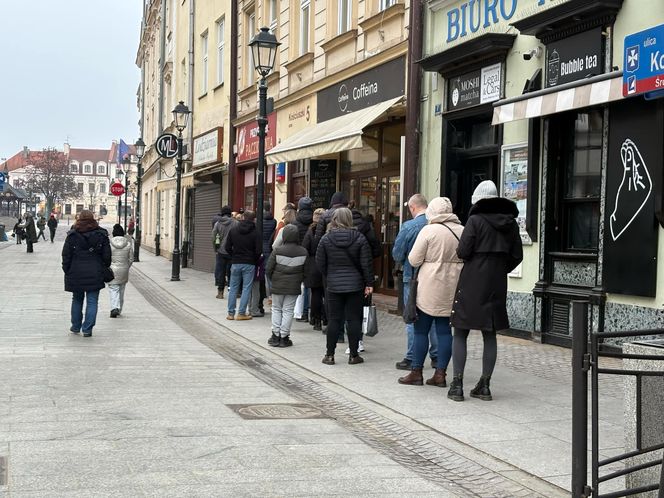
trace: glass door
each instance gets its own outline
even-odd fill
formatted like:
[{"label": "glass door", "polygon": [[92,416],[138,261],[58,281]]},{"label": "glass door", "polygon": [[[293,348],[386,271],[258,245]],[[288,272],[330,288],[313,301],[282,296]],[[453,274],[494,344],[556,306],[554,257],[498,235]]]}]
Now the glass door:
[{"label": "glass door", "polygon": [[382,196],[381,203],[381,214],[379,240],[382,244],[382,251],[378,285],[381,291],[385,293],[395,293],[397,288],[394,276],[394,262],[391,256],[393,247],[399,228],[400,198],[400,176],[389,176],[382,178],[381,183]]}]

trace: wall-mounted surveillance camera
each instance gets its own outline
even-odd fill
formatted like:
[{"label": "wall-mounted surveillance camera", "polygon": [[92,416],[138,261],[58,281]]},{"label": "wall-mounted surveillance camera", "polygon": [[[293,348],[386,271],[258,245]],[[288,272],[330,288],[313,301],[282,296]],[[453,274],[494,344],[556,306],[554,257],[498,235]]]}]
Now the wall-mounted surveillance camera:
[{"label": "wall-mounted surveillance camera", "polygon": [[527,61],[531,60],[533,57],[538,58],[542,57],[543,51],[541,47],[536,48],[523,53],[523,59]]}]

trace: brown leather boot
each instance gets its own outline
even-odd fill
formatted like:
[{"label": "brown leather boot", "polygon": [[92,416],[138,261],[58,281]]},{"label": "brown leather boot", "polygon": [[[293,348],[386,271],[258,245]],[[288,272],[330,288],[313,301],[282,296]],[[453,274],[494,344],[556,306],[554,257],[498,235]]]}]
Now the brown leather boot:
[{"label": "brown leather boot", "polygon": [[446,369],[436,368],[434,374],[430,379],[426,380],[426,384],[439,387],[447,387],[446,378]]},{"label": "brown leather boot", "polygon": [[405,376],[398,379],[398,383],[408,385],[414,385],[421,386],[423,385],[423,381],[422,368],[413,368],[409,374]]}]

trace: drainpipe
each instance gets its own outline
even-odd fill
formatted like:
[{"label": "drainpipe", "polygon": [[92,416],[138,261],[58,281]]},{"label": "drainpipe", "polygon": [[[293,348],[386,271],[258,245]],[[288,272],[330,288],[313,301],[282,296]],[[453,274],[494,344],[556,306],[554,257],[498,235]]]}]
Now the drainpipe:
[{"label": "drainpipe", "polygon": [[238,51],[237,41],[238,39],[238,11],[237,2],[233,1],[231,3],[230,59],[232,62],[230,65],[231,70],[230,79],[230,108],[229,131],[229,155],[228,178],[228,204],[234,207],[235,197],[236,165],[236,157],[234,151],[236,140],[235,128],[232,123],[237,117],[237,65],[232,61],[237,61]]},{"label": "drainpipe", "polygon": [[410,196],[417,192],[419,171],[419,144],[420,132],[419,127],[421,84],[421,69],[417,61],[421,59],[423,42],[422,36],[423,14],[423,1],[414,1],[410,3],[409,22],[408,54],[407,65],[408,71],[405,146],[406,150],[405,159],[406,174],[404,178],[403,198],[401,207],[402,219],[405,220],[408,213],[406,202]]},{"label": "drainpipe", "polygon": [[[159,134],[163,133],[164,128],[163,124],[164,104],[164,78],[165,56],[166,24],[166,0],[161,0],[161,18],[159,64],[159,90],[158,113],[158,124]],[[161,217],[161,192],[157,189],[156,210],[156,224],[155,247],[155,255],[160,256]],[[157,181],[161,180],[161,168],[160,159],[157,159]]]}]

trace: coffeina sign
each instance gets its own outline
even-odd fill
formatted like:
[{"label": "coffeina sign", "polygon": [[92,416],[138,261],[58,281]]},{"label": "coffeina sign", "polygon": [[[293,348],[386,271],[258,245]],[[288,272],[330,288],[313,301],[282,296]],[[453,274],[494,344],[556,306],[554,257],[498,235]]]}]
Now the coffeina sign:
[{"label": "coffeina sign", "polygon": [[528,17],[554,5],[564,4],[566,0],[467,0],[459,2],[448,2],[443,8],[446,19],[444,24],[446,31],[443,35],[443,39],[448,43],[465,41],[486,32],[507,32],[510,23],[522,18]]}]

